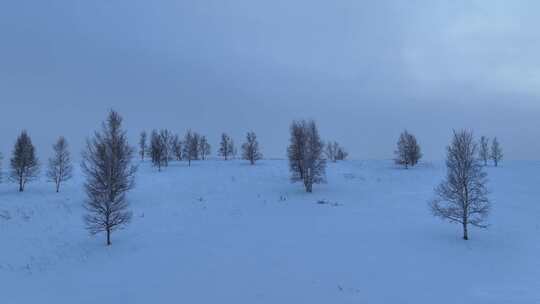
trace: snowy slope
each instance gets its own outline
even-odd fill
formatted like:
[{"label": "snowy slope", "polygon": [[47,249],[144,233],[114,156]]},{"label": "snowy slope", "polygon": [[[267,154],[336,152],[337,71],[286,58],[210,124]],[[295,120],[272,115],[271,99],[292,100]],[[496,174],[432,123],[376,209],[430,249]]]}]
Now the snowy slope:
[{"label": "snowy slope", "polygon": [[195,162],[189,169],[185,163],[175,163],[160,174],[146,163],[140,166],[136,188],[130,195],[134,215],[133,224],[113,235],[113,247],[104,247],[104,236],[89,237],[82,224],[82,179],[79,174],[57,195],[52,185],[43,181],[30,184],[26,193],[18,193],[14,185],[0,183],[0,303],[164,303],[540,303],[540,187],[540,162],[505,162],[501,168],[488,168],[493,209],[488,230],[472,229],[469,242],[461,240],[459,226],[431,217],[426,202],[434,195],[432,190],[446,172],[442,163],[426,164],[411,170],[397,169],[388,161],[350,161],[328,165],[328,184],[315,187],[313,195],[304,193],[301,184],[289,184],[286,160],[265,160],[253,167],[241,161],[216,161]]}]

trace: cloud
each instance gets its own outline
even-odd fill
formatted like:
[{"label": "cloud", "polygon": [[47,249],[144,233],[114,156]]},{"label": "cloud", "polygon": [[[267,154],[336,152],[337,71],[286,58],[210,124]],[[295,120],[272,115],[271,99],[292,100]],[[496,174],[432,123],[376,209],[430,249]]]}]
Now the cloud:
[{"label": "cloud", "polygon": [[[469,126],[488,136],[499,135],[502,143],[510,142],[516,147],[506,155],[510,158],[533,158],[540,153],[540,147],[530,147],[540,123],[531,117],[539,115],[540,75],[537,55],[540,51],[537,15],[540,4],[530,1],[363,1],[349,0],[335,1],[309,0],[287,1],[220,0],[180,1],[168,0],[153,2],[138,0],[103,1],[59,0],[40,2],[20,0],[11,2],[0,13],[0,36],[4,37],[0,55],[0,101],[4,115],[0,123],[0,148],[6,154],[19,129],[26,128],[33,135],[40,151],[47,151],[57,135],[64,134],[77,152],[83,147],[85,137],[97,127],[110,107],[122,112],[133,138],[143,129],[166,127],[181,133],[190,128],[206,134],[216,143],[221,132],[228,132],[239,142],[249,128],[257,131],[266,156],[284,156],[289,120],[300,118],[314,118],[320,122],[322,134],[328,139],[338,139],[356,158],[387,158],[392,156],[396,137],[403,128],[417,132],[427,158],[442,158],[450,129]],[[500,125],[517,120],[527,128],[505,129]],[[490,108],[490,114],[480,110]]]},{"label": "cloud", "polygon": [[530,11],[537,11],[540,7],[536,2],[514,1],[466,1],[461,3],[460,7],[448,10],[447,14],[440,12],[435,14],[435,18],[426,11],[409,30],[408,38],[402,49],[405,65],[411,79],[418,85],[435,91],[454,86],[464,86],[489,92],[498,92],[505,94],[530,95],[535,98],[540,96],[540,63],[536,56],[540,52],[539,33],[532,29],[538,26],[537,17]]}]

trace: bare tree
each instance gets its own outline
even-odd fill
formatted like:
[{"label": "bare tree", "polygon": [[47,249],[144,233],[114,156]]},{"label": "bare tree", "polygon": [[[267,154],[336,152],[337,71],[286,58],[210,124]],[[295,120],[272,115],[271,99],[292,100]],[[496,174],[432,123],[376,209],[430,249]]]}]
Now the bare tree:
[{"label": "bare tree", "polygon": [[200,144],[200,140],[201,136],[196,132],[193,132],[193,138],[192,142],[193,146],[192,151],[193,149],[193,160],[199,160],[200,158],[200,149],[199,151]]},{"label": "bare tree", "polygon": [[201,137],[199,141],[199,149],[200,155],[202,160],[204,160],[210,155],[211,151],[211,147],[207,140],[206,136],[201,136]]},{"label": "bare tree", "polygon": [[458,132],[454,132],[452,143],[447,149],[447,158],[446,162],[447,170],[447,177],[435,190],[436,198],[430,202],[430,206],[432,213],[436,216],[448,221],[461,224],[463,228],[463,239],[468,241],[468,225],[470,225],[482,228],[486,228],[485,221],[487,217],[490,205],[489,201],[487,197],[488,192],[486,187],[487,179],[487,175],[484,171],[479,159],[476,157],[477,153],[477,146],[470,131],[463,130]]},{"label": "bare tree", "polygon": [[348,157],[348,153],[343,147],[339,146],[337,152],[336,156],[336,160],[344,160]]},{"label": "bare tree", "polygon": [[492,140],[491,152],[490,156],[494,163],[495,167],[497,167],[499,163],[502,159],[503,157],[503,153],[499,143],[496,137]]},{"label": "bare tree", "polygon": [[164,160],[163,165],[167,167],[168,167],[168,165],[169,161],[173,159],[173,141],[174,137],[172,132],[167,129],[161,129],[159,134],[162,145],[164,155],[163,162]]},{"label": "bare tree", "polygon": [[172,141],[172,146],[173,154],[175,157],[177,161],[181,161],[183,156],[182,151],[183,150],[182,143],[178,134],[175,134]]},{"label": "bare tree", "polygon": [[405,131],[401,133],[397,145],[397,149],[395,152],[396,157],[395,160],[396,164],[403,165],[407,170],[409,166],[415,166],[418,162],[422,156],[421,152],[420,147],[414,135],[410,134],[406,129]]},{"label": "bare tree", "polygon": [[306,171],[304,173],[304,183],[307,192],[312,192],[312,185],[326,182],[326,161],[323,156],[324,145],[320,138],[317,126],[314,121],[308,122],[306,131],[307,137],[306,150],[304,162]]},{"label": "bare tree", "polygon": [[232,159],[236,159],[238,154],[238,151],[234,143],[234,140],[231,138],[229,142],[229,148],[230,154],[232,157]]},{"label": "bare tree", "polygon": [[490,157],[489,146],[489,140],[487,137],[483,136],[482,135],[480,139],[479,152],[479,156],[482,161],[483,161],[485,166],[486,166],[488,161]]},{"label": "bare tree", "polygon": [[199,140],[199,136],[197,133],[193,132],[190,130],[188,130],[185,136],[184,141],[184,148],[183,155],[184,153],[184,158],[188,160],[188,166],[192,165],[190,161],[198,159]]},{"label": "bare tree", "polygon": [[294,182],[299,180],[303,180],[304,166],[304,155],[306,148],[305,149],[306,142],[305,121],[293,121],[290,127],[290,134],[291,132],[290,143],[287,152],[289,160],[289,168],[293,175],[292,181]]},{"label": "bare tree", "polygon": [[144,161],[144,159],[147,153],[147,135],[146,131],[142,131],[144,132],[141,132],[139,142],[139,154],[141,158],[141,161]]},{"label": "bare tree", "polygon": [[151,134],[150,143],[150,154],[153,166],[158,168],[159,172],[167,160],[166,149],[165,143],[163,142],[162,138],[156,130],[153,130]]},{"label": "bare tree", "polygon": [[232,155],[234,150],[234,144],[232,143],[232,139],[225,133],[223,133],[221,137],[220,147],[218,152],[220,156],[223,156],[224,160],[228,160]]},{"label": "bare tree", "polygon": [[302,181],[307,192],[312,192],[312,186],[315,184],[326,182],[326,161],[323,156],[324,145],[321,140],[319,134],[315,121],[294,121],[291,125],[291,135],[290,144],[288,150],[289,163],[291,174],[291,182]]},{"label": "bare tree", "polygon": [[121,228],[130,222],[132,215],[126,195],[128,191],[134,187],[134,180],[137,167],[131,164],[135,149],[128,145],[126,133],[122,128],[122,118],[116,111],[110,111],[107,120],[103,123],[101,132],[95,132],[93,138],[87,140],[86,149],[83,153],[82,169],[86,179],[84,186],[87,197],[84,206],[87,212],[84,218],[88,231],[93,235],[102,232],[106,232],[107,240],[107,245],[111,245],[111,232]]},{"label": "bare tree", "polygon": [[20,192],[23,192],[27,183],[36,179],[39,173],[40,165],[35,153],[35,149],[33,145],[30,137],[26,131],[22,131],[15,144],[10,162],[11,167],[10,178],[12,182],[18,183]]},{"label": "bare tree", "polygon": [[70,153],[68,149],[68,143],[64,137],[59,137],[56,143],[53,145],[54,155],[53,157],[49,158],[47,174],[48,180],[55,183],[57,194],[60,190],[61,183],[68,180],[72,178],[72,174],[73,168],[71,161],[71,157]]},{"label": "bare tree", "polygon": [[405,168],[408,168],[409,163],[408,163],[407,142],[407,135],[402,133],[398,139],[397,148],[394,152],[395,156],[396,156],[394,160],[396,164],[405,166]]},{"label": "bare tree", "polygon": [[325,148],[325,152],[327,159],[333,162],[336,162],[337,160],[337,153],[339,148],[339,144],[336,141],[332,142],[329,141],[326,145]]},{"label": "bare tree", "polygon": [[255,133],[251,131],[247,133],[246,137],[246,141],[242,146],[242,152],[243,159],[248,160],[249,160],[251,165],[255,165],[255,161],[262,159],[262,154],[260,151],[258,142]]},{"label": "bare tree", "polygon": [[342,147],[335,141],[331,142],[330,140],[325,146],[324,152],[328,160],[335,162],[339,160],[344,160],[347,158],[348,154],[343,147]]}]

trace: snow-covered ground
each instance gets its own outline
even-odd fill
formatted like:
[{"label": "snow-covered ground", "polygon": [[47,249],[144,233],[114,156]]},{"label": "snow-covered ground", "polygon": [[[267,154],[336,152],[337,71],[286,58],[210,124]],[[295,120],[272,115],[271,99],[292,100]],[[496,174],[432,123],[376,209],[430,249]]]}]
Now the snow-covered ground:
[{"label": "snow-covered ground", "polygon": [[194,162],[189,169],[185,163],[174,163],[161,174],[144,162],[139,169],[136,188],[129,194],[135,218],[126,229],[113,234],[113,245],[106,248],[103,234],[91,238],[84,229],[82,218],[82,178],[79,174],[57,195],[52,184],[43,181],[29,184],[26,193],[18,193],[14,184],[0,183],[0,303],[332,303],[540,303],[540,162],[505,162],[501,168],[488,168],[493,206],[488,230],[472,229],[469,242],[461,240],[460,226],[443,222],[431,216],[426,204],[445,172],[443,163],[425,163],[411,171],[397,168],[389,161],[349,161],[328,165],[328,184],[315,186],[313,194],[304,193],[301,185],[289,183],[287,163],[281,160],[265,160],[252,167],[242,161],[215,161]]}]

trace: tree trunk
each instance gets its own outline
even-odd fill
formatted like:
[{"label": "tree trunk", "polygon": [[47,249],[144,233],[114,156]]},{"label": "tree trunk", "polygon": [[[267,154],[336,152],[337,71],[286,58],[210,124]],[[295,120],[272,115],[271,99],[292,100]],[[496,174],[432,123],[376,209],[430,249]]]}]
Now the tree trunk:
[{"label": "tree trunk", "polygon": [[308,180],[307,180],[303,183],[305,184],[306,192],[311,193],[312,193],[312,185],[313,183]]},{"label": "tree trunk", "polygon": [[22,178],[19,180],[19,192],[23,192],[24,190],[24,184]]},{"label": "tree trunk", "polygon": [[111,232],[110,229],[107,229],[107,246],[110,246],[112,244],[111,241],[110,236]]},{"label": "tree trunk", "polygon": [[468,230],[467,223],[463,223],[463,238],[464,240],[468,240]]},{"label": "tree trunk", "polygon": [[60,184],[58,181],[56,184],[56,192],[59,193],[60,185]]}]

